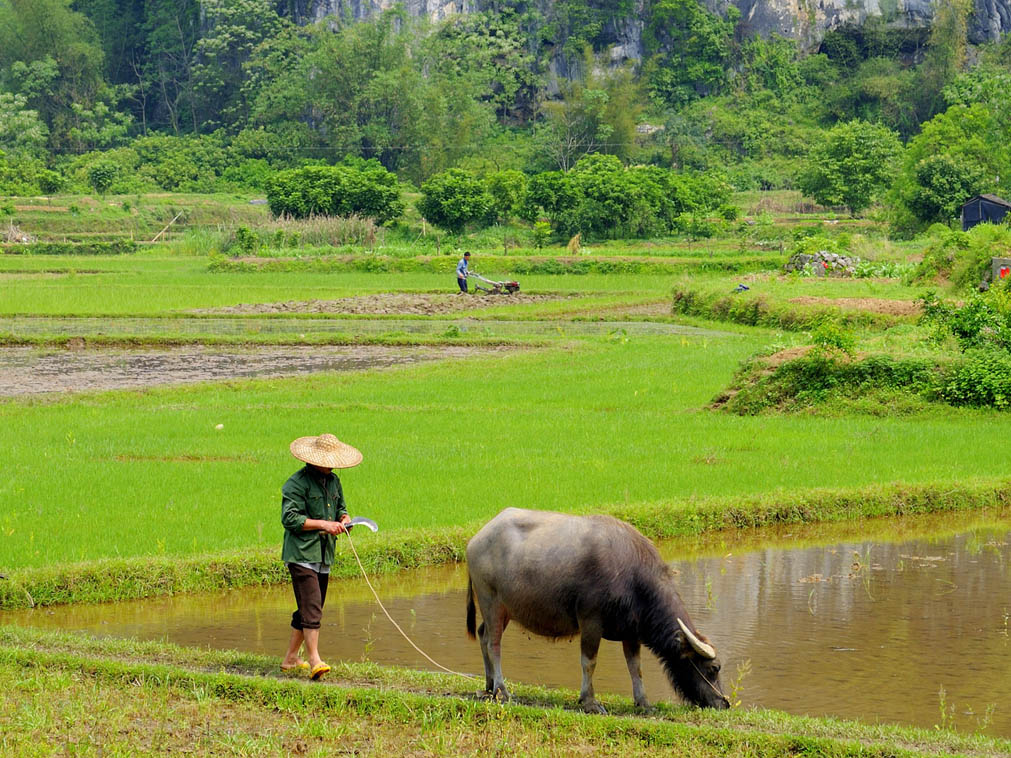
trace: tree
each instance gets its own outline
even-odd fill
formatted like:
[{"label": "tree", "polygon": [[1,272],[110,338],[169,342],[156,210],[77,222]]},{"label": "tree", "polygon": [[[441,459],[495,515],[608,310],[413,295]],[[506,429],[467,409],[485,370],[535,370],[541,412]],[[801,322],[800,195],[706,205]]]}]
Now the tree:
[{"label": "tree", "polygon": [[109,161],[98,161],[90,166],[87,173],[89,182],[95,191],[101,195],[106,193],[115,181],[118,169],[116,165]]},{"label": "tree", "polygon": [[145,5],[144,33],[144,56],[131,62],[141,99],[144,123],[156,128],[168,127],[175,134],[186,131],[196,132],[199,126],[195,100],[192,69],[194,48],[199,37],[199,0],[148,0]]},{"label": "tree", "polygon": [[707,11],[697,0],[659,0],[653,4],[643,35],[648,61],[644,75],[651,98],[661,106],[680,107],[699,97],[720,93],[728,86],[728,74],[734,31],[740,12],[732,5],[728,5],[725,19]]},{"label": "tree", "polygon": [[28,108],[37,112],[49,130],[50,147],[68,147],[70,129],[76,122],[72,106],[89,108],[102,98],[106,87],[103,78],[103,53],[93,26],[85,16],[71,9],[69,0],[9,0],[0,6],[0,82],[7,91],[25,96]]},{"label": "tree", "polygon": [[958,160],[947,154],[935,154],[922,159],[915,168],[915,187],[908,201],[908,206],[918,219],[926,224],[935,222],[948,223],[959,215],[962,204],[971,197],[979,193],[984,183],[984,171],[980,166]]},{"label": "tree", "polygon": [[902,148],[897,135],[887,127],[858,120],[838,124],[829,131],[822,142],[811,151],[798,179],[798,188],[824,206],[844,205],[854,214],[868,207],[895,175],[894,163]]},{"label": "tree", "polygon": [[404,209],[396,177],[375,161],[352,160],[336,166],[311,166],[279,172],[266,182],[267,199],[271,210],[276,216],[287,215],[297,218],[305,218],[313,215],[344,216],[355,215],[374,219],[379,223],[386,223],[400,216]]},{"label": "tree", "polygon": [[26,96],[0,92],[0,143],[8,154],[13,156],[36,155],[44,151],[48,136],[48,129],[39,117],[37,111],[28,108]]},{"label": "tree", "polygon": [[493,210],[498,219],[506,221],[518,213],[523,203],[527,182],[526,175],[516,170],[506,170],[488,174],[485,178],[487,188],[494,201]]},{"label": "tree", "polygon": [[493,219],[495,202],[485,185],[470,172],[460,169],[451,169],[432,177],[421,186],[422,196],[417,205],[419,211],[423,217],[432,223],[454,233],[461,233],[468,224],[488,225]]},{"label": "tree", "polygon": [[[929,199],[935,190],[929,189],[935,180],[956,187],[973,186],[973,194],[983,192],[1004,192],[1011,187],[1011,157],[1006,148],[1007,135],[1011,130],[1011,106],[1005,96],[968,105],[955,104],[922,125],[920,133],[910,140],[904,152],[894,188],[889,194],[892,227],[895,231],[905,235],[913,235],[925,226],[924,215],[934,216],[936,209],[944,205],[936,203],[931,209]],[[959,166],[957,173],[942,179],[943,164],[930,160],[934,156],[946,156]],[[971,171],[971,175],[960,177],[965,171]]]},{"label": "tree", "polygon": [[259,44],[277,35],[283,23],[275,11],[271,0],[201,0],[204,31],[193,48],[194,65],[192,69],[193,87],[202,128],[211,129],[245,120],[246,108],[241,96],[244,77],[243,66]]},{"label": "tree", "polygon": [[921,121],[934,115],[944,108],[943,90],[965,68],[966,62],[968,19],[973,7],[973,0],[938,0],[934,5],[930,36],[924,60],[918,71],[920,81],[918,89],[920,105],[919,116]]}]

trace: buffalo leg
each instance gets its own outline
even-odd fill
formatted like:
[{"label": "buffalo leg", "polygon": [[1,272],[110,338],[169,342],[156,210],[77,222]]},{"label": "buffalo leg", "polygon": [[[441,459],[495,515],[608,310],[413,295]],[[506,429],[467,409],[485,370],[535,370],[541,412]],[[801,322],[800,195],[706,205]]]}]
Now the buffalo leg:
[{"label": "buffalo leg", "polygon": [[642,680],[640,656],[641,644],[636,640],[625,640],[622,644],[628,670],[631,678],[633,691],[633,696],[635,704],[641,708],[649,708],[649,703],[646,697],[644,686]]},{"label": "buffalo leg", "polygon": [[589,713],[606,714],[606,710],[595,698],[592,679],[596,664],[602,633],[598,626],[594,625],[581,626],[581,639],[580,643],[582,675],[582,684],[579,702],[585,712]]},{"label": "buffalo leg", "polygon": [[483,622],[478,628],[478,637],[483,660],[486,679],[485,694],[490,695],[494,690],[494,671],[491,659],[487,649],[485,630],[487,625]]},{"label": "buffalo leg", "polygon": [[486,680],[486,693],[494,700],[500,696],[503,702],[510,700],[510,695],[505,686],[501,668],[501,638],[509,620],[508,614],[504,606],[496,601],[481,605],[481,612],[484,620],[479,629],[479,637],[485,666]]}]

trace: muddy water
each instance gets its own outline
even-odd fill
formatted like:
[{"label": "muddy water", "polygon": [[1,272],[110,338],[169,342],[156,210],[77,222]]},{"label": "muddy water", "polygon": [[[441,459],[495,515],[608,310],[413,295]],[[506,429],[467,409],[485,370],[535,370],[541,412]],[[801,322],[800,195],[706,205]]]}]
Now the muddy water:
[{"label": "muddy water", "polygon": [[[729,691],[740,667],[751,662],[739,695],[745,705],[782,709],[795,714],[828,715],[877,722],[930,726],[941,722],[941,687],[948,721],[961,729],[1011,737],[1011,681],[1009,623],[1011,608],[1011,519],[971,527],[930,520],[911,530],[910,521],[859,525],[860,535],[834,527],[827,535],[810,531],[761,535],[762,543],[668,544],[662,550],[679,573],[679,589],[699,628],[713,639],[724,663],[724,685]],[[289,631],[286,625],[292,606],[287,587],[204,596],[0,614],[0,621],[253,651],[281,655]],[[466,573],[461,566],[377,578],[376,585],[390,612],[432,657],[455,670],[479,674],[482,666],[477,644],[465,638],[464,621]],[[346,581],[331,587],[322,636],[325,654],[332,659],[368,660],[427,669],[432,668],[388,625],[362,581]],[[508,680],[579,688],[578,643],[532,638],[514,624],[504,634],[503,665]],[[595,680],[598,691],[630,693],[619,644],[603,643]],[[644,653],[644,673],[648,695],[654,700],[674,698],[655,659]],[[941,528],[947,536],[927,536]]]},{"label": "muddy water", "polygon": [[500,351],[504,348],[478,348],[463,346],[402,347],[364,346],[267,347],[222,349],[199,347],[78,350],[43,350],[32,348],[0,348],[0,397],[4,397],[51,392],[84,391],[140,388],[158,385],[257,377],[282,377],[319,372],[363,370],[444,358],[463,357],[482,352]]}]

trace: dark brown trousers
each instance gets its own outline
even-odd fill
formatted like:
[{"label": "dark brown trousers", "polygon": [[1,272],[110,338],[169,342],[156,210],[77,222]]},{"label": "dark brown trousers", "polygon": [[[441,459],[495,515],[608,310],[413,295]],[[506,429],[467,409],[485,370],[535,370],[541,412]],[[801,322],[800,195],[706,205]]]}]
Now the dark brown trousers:
[{"label": "dark brown trousers", "polygon": [[291,575],[297,609],[292,615],[291,627],[297,630],[309,629],[319,629],[321,625],[322,611],[326,596],[329,574],[316,572],[308,568],[289,563],[288,568]]}]

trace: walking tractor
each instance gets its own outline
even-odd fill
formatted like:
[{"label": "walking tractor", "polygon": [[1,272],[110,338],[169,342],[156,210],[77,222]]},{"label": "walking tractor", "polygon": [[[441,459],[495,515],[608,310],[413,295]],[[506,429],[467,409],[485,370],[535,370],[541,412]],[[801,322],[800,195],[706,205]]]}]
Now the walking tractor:
[{"label": "walking tractor", "polygon": [[489,285],[489,287],[483,287],[479,284],[475,284],[475,291],[479,291],[491,294],[514,294],[520,290],[520,284],[516,281],[494,281],[484,277],[476,272],[468,272],[468,279],[475,278]]}]

